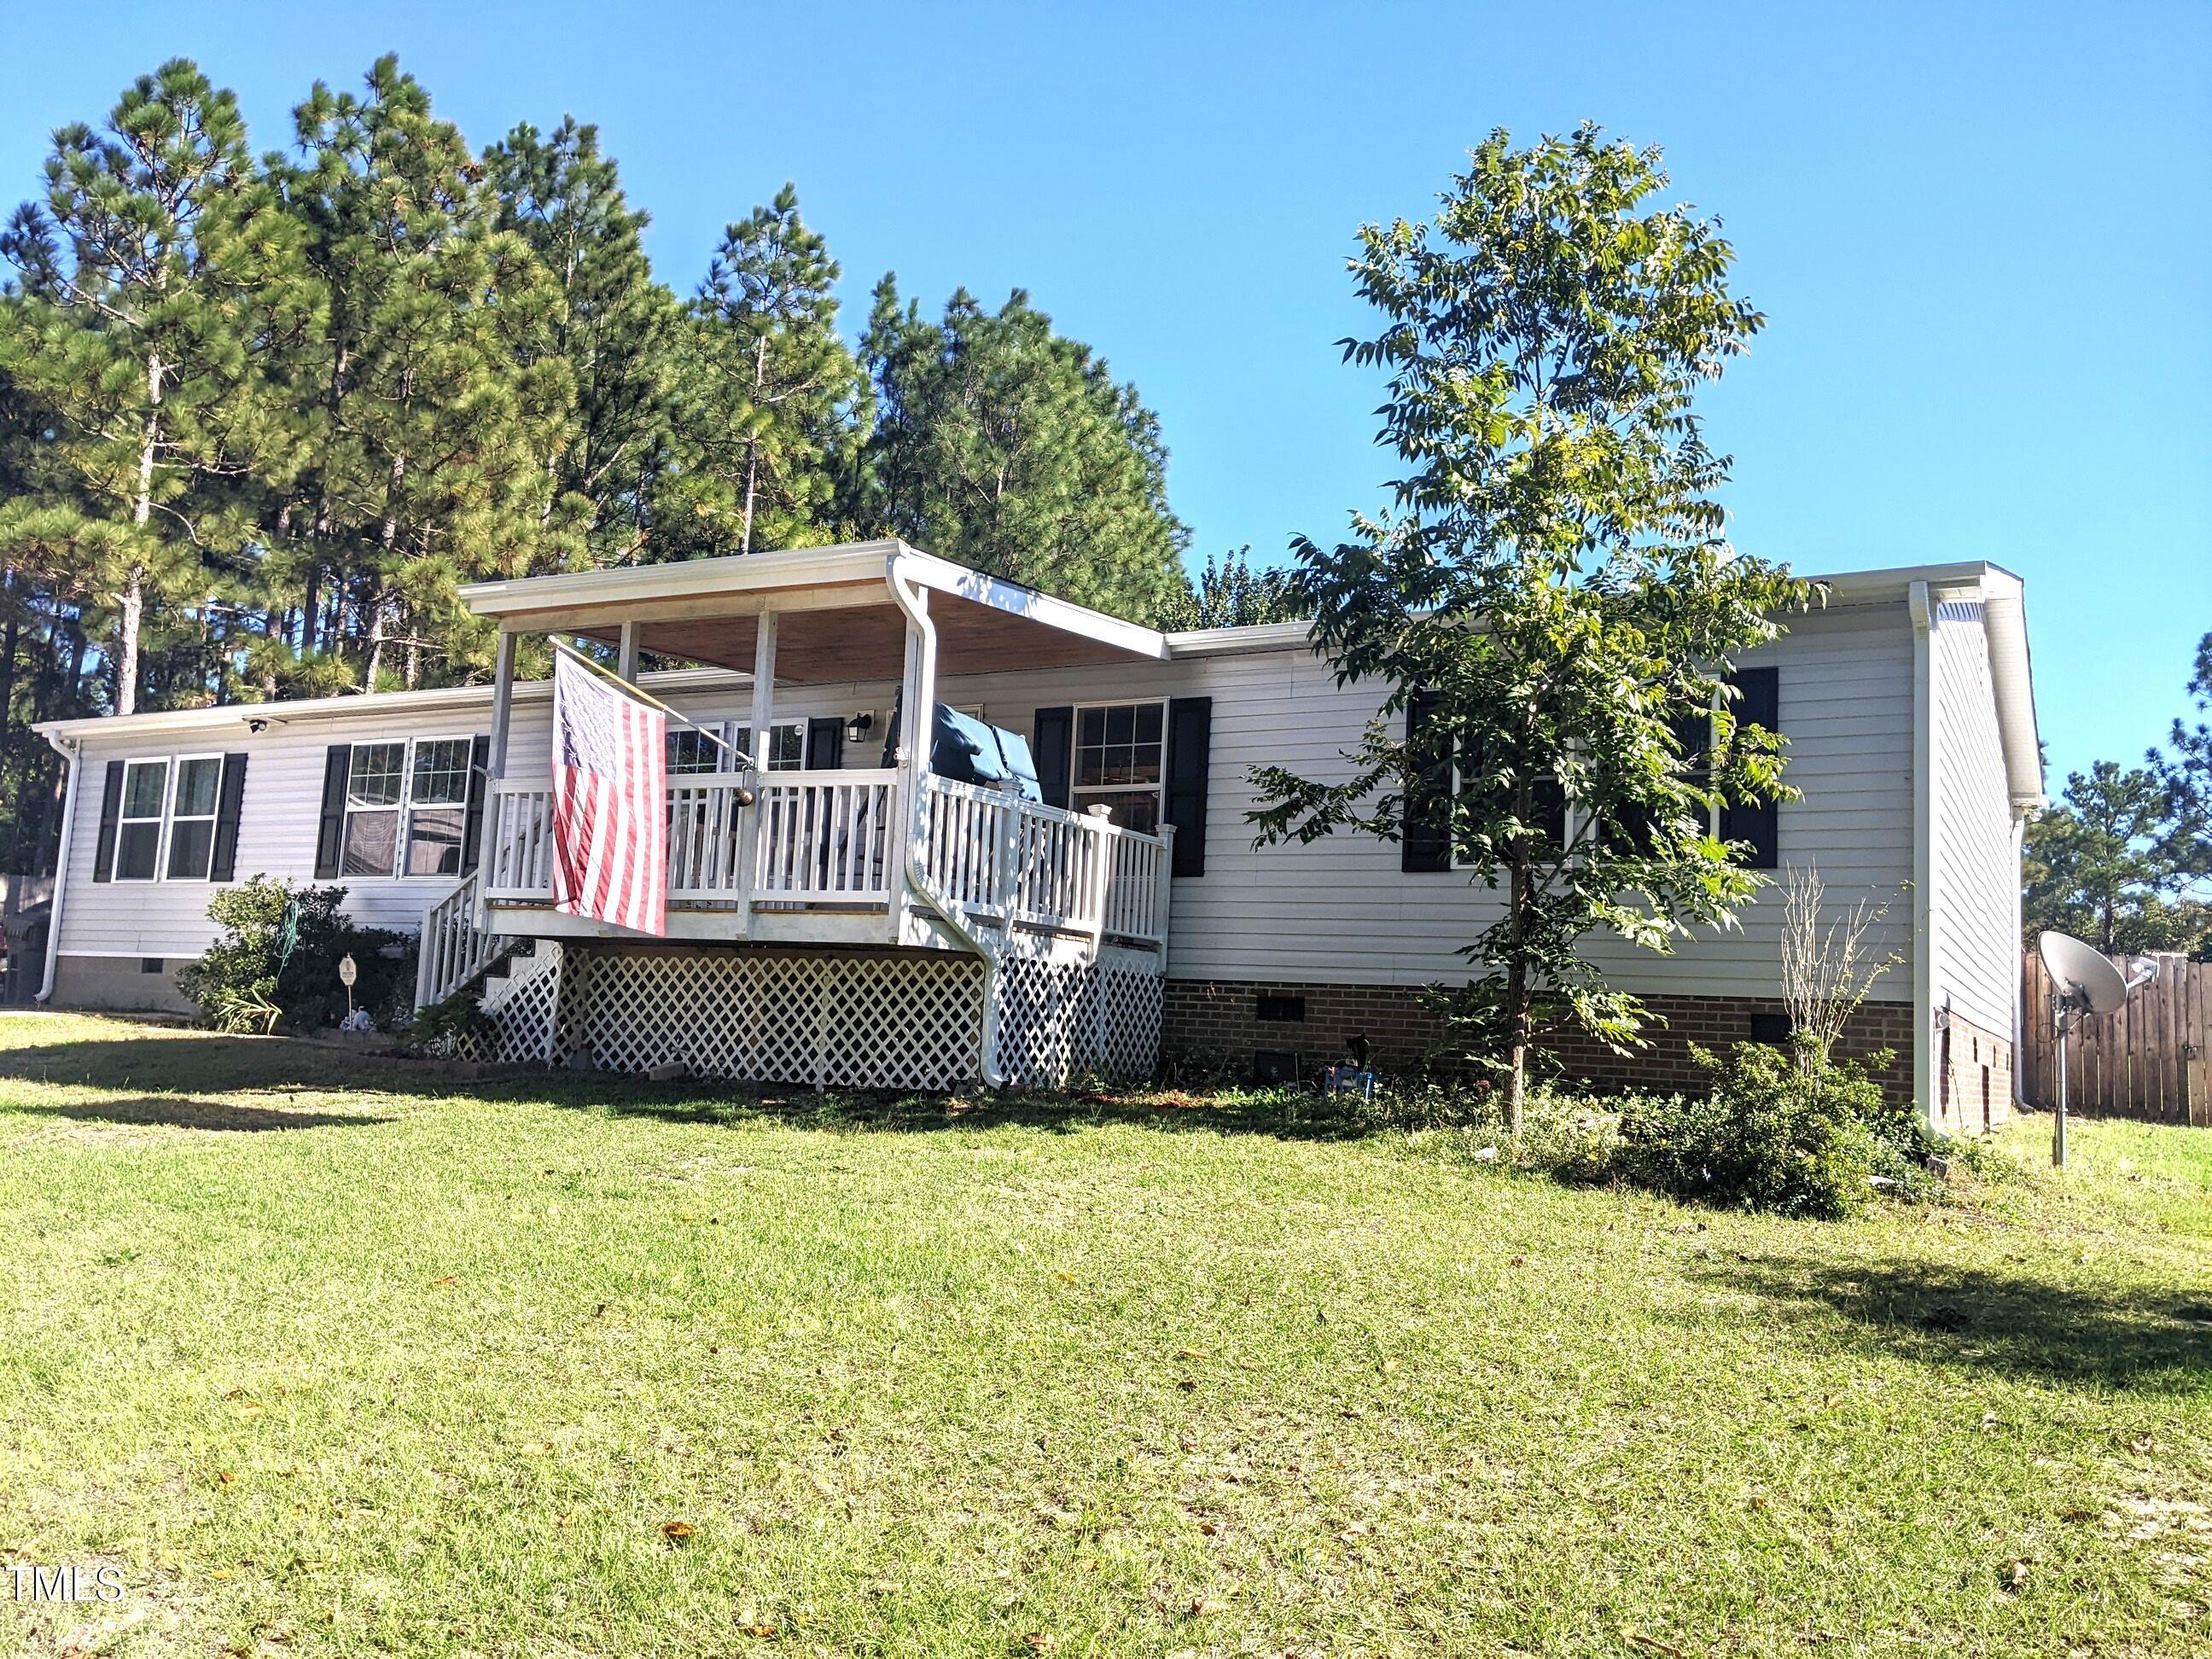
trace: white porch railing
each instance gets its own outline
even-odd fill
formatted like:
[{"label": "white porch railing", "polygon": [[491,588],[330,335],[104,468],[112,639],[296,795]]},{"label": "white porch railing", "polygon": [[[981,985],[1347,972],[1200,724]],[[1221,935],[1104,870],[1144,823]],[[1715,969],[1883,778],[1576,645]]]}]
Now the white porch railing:
[{"label": "white porch railing", "polygon": [[474,921],[478,897],[478,875],[471,873],[431,908],[425,916],[419,943],[416,1007],[426,1007],[445,1000],[481,974],[513,941],[501,936],[479,931]]},{"label": "white porch railing", "polygon": [[[887,908],[901,890],[900,774],[890,769],[683,775],[670,780],[668,901],[673,908],[712,909],[744,905]],[[976,918],[1005,926],[1073,932],[1159,947],[1166,941],[1171,831],[1152,836],[991,789],[927,776],[921,822],[922,868],[935,894]],[[550,788],[543,783],[498,782],[494,798],[495,829],[482,893],[491,902],[537,906],[550,902],[552,881]],[[749,784],[758,794],[752,805],[740,805],[738,791]]]}]

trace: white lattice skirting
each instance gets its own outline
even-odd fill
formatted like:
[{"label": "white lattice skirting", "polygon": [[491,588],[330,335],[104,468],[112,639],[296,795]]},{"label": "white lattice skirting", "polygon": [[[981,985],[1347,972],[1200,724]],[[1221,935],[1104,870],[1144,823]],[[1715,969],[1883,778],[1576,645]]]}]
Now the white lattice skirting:
[{"label": "white lattice skirting", "polygon": [[1098,964],[1060,963],[1018,957],[1001,963],[999,979],[1000,1012],[997,1048],[1003,1081],[1015,1087],[1059,1087],[1082,1075],[1127,1080],[1150,1077],[1157,1062],[1161,1032],[1163,981],[1156,973]]},{"label": "white lattice skirting", "polygon": [[789,954],[744,949],[729,951],[570,951],[562,979],[559,1049],[586,1066],[638,1073],[675,1063],[698,1075],[744,1081],[874,1089],[952,1090],[980,1079],[984,965],[975,957],[951,953]]},{"label": "white lattice skirting", "polygon": [[[947,1091],[971,1085],[980,1078],[985,969],[981,958],[951,952],[793,953],[761,950],[595,950],[539,940],[534,957],[519,957],[488,981],[483,1004],[497,1032],[495,1043],[461,1057],[513,1063],[569,1063],[636,1074],[677,1064],[696,1075],[750,1082],[853,1088]],[[1152,1074],[1160,1046],[1163,981],[1143,969],[1014,957],[999,968],[998,1059],[1004,1082],[1018,1088],[1056,1088],[1080,1078],[1139,1079]]]}]

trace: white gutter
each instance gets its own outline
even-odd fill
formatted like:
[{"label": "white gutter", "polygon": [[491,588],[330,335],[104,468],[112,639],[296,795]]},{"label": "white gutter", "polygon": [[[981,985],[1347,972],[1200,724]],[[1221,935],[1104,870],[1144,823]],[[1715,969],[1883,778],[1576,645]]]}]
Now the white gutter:
[{"label": "white gutter", "polygon": [[2044,802],[2043,764],[2033,698],[2022,585],[2008,573],[1992,570],[1984,580],[1982,590],[1983,615],[1990,675],[2011,805],[2015,815],[2040,809]]},{"label": "white gutter", "polygon": [[40,1004],[48,1003],[54,992],[58,971],[58,950],[68,879],[73,855],[74,828],[79,799],[80,744],[75,740],[50,731],[44,733],[50,745],[67,761],[64,803],[53,890],[49,907],[48,927],[42,984],[34,999]]},{"label": "white gutter", "polygon": [[1912,787],[1913,883],[1913,1000],[1915,1017],[1912,1051],[1915,1088],[1923,1122],[1932,1132],[1937,1125],[1938,1088],[1935,1074],[1934,1010],[1934,774],[1932,638],[1935,618],[1929,582],[1922,579],[1909,585],[1908,604],[1914,639],[1914,724]]},{"label": "white gutter", "polygon": [[907,676],[913,702],[927,708],[907,708],[902,710],[902,735],[911,757],[908,765],[915,799],[905,831],[904,882],[910,893],[935,914],[982,959],[985,968],[980,1066],[983,1084],[993,1090],[1004,1085],[1004,1073],[997,1063],[999,967],[996,955],[985,946],[955,907],[944,901],[929,884],[920,856],[921,799],[934,732],[934,686],[937,635],[926,606],[907,586],[902,551],[894,551],[886,562],[885,574],[891,595],[918,637],[922,671]]}]

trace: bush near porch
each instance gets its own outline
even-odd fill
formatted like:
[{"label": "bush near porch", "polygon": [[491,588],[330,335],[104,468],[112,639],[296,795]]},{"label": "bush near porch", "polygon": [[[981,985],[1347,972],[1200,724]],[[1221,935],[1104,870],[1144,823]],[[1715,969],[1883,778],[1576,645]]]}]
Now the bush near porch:
[{"label": "bush near porch", "polygon": [[968,1103],[781,1099],[548,1076],[469,1083],[291,1042],[46,1014],[0,1019],[1,1534],[15,1562],[117,1563],[130,1589],[115,1607],[0,1603],[0,1630],[30,1653],[1018,1653],[1332,1652],[2175,1654],[2204,1651],[2212,1591],[2212,1139],[2144,1125],[2084,1124],[2064,1177],[2043,1170],[2040,1123],[2007,1131],[1987,1176],[1958,1174],[1953,1201],[1825,1224],[1715,1211],[1524,1174],[1468,1131],[1381,1126],[1283,1095],[1133,1094]]}]

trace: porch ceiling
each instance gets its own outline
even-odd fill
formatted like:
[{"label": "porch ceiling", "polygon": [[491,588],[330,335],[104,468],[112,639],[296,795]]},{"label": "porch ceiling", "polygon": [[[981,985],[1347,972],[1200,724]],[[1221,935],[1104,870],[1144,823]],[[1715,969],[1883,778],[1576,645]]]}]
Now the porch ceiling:
[{"label": "porch ceiling", "polygon": [[[903,615],[878,583],[879,603],[855,603],[839,608],[781,611],[776,639],[776,679],[800,684],[898,678],[902,670],[906,623]],[[933,591],[928,611],[939,634],[939,673],[965,674],[1129,661],[1133,653],[953,596]],[[757,611],[730,615],[700,614],[677,619],[640,622],[640,646],[646,653],[750,672],[759,620]],[[579,635],[613,644],[619,641],[620,622],[577,629]]]},{"label": "porch ceiling", "polygon": [[963,674],[1164,659],[1169,652],[1163,635],[928,556],[892,541],[484,584],[463,590],[471,607],[511,631],[563,635],[617,643],[625,623],[637,623],[641,650],[666,658],[750,672],[763,611],[777,612],[776,678],[801,684],[898,678],[903,669],[906,618],[891,593],[892,572],[921,592],[938,635],[939,674]]}]

